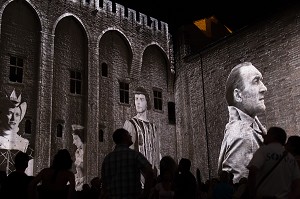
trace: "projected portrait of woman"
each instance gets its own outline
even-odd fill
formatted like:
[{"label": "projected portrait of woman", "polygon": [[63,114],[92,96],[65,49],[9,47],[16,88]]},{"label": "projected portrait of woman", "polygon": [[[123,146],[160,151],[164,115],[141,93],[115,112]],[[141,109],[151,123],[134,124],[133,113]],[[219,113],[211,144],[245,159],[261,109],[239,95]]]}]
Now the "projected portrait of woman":
[{"label": "projected portrait of woman", "polygon": [[72,126],[73,130],[73,134],[72,132],[73,139],[73,143],[77,148],[75,152],[75,161],[74,163],[76,171],[75,176],[76,188],[75,186],[76,191],[80,191],[82,190],[82,186],[84,183],[83,161],[84,157],[84,131],[82,126],[76,125],[74,125]]},{"label": "projected portrait of woman", "polygon": [[21,102],[21,94],[18,98],[16,95],[15,90],[13,90],[10,96],[3,95],[0,99],[0,170],[4,171],[8,174],[14,170],[14,160],[15,156],[19,151],[26,152],[31,158],[27,172],[28,175],[32,174],[33,150],[29,145],[29,140],[20,136],[18,133],[19,131],[19,125],[25,115],[27,107],[27,102]]}]

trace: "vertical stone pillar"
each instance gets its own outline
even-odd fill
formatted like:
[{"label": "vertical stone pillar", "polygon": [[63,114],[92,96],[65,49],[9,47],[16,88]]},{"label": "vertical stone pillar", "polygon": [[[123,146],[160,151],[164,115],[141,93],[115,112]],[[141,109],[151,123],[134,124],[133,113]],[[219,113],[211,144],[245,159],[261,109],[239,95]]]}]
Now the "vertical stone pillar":
[{"label": "vertical stone pillar", "polygon": [[87,138],[86,147],[86,166],[87,182],[89,182],[92,178],[101,175],[98,173],[99,161],[99,142],[98,138],[99,124],[99,62],[99,53],[98,46],[96,38],[90,37],[91,41],[89,41],[88,46],[89,52],[88,52],[87,87],[87,92],[86,115],[86,134],[87,132],[86,140]]},{"label": "vertical stone pillar", "polygon": [[41,32],[41,43],[40,64],[38,94],[37,104],[38,104],[37,116],[36,137],[35,144],[34,167],[34,175],[42,169],[49,166],[50,164],[51,137],[52,110],[52,94],[53,90],[52,86],[53,80],[53,66],[54,36],[49,30],[45,30]]}]

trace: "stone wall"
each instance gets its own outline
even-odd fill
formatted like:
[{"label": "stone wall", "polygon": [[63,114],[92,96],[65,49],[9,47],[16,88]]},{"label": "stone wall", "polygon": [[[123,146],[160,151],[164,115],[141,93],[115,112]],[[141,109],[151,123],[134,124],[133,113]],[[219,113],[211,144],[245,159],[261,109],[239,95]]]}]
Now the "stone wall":
[{"label": "stone wall", "polygon": [[[299,98],[300,92],[299,87],[300,83],[299,79],[300,69],[299,71],[300,58],[299,53],[300,39],[299,6],[294,6],[283,12],[278,12],[267,18],[261,22],[247,27],[237,32],[208,48],[195,55],[182,58],[180,64],[176,65],[176,72],[175,95],[177,124],[176,129],[177,134],[180,138],[177,145],[183,153],[178,156],[189,157],[193,163],[193,172],[198,168],[203,172],[203,178],[206,179],[217,176],[217,163],[225,125],[228,120],[228,115],[227,106],[224,95],[225,87],[225,82],[230,71],[234,66],[243,61],[250,61],[261,71],[264,78],[263,81],[268,90],[265,96],[265,102],[267,109],[265,114],[258,116],[267,127],[276,126],[281,126],[287,131],[288,135],[300,135],[299,110]],[[196,147],[187,147],[192,145]]]},{"label": "stone wall", "polygon": [[[135,115],[135,109],[132,92],[136,86],[146,86],[153,104],[153,89],[161,89],[163,96],[163,111],[151,110],[148,114],[149,119],[156,123],[163,137],[163,147],[162,155],[171,155],[177,159],[175,125],[169,124],[168,117],[167,102],[174,102],[173,89],[170,58],[171,54],[170,37],[167,24],[144,14],[118,4],[114,4],[110,1],[104,0],[102,4],[97,0],[86,3],[86,1],[58,0],[51,1],[31,0],[8,1],[0,2],[1,45],[0,88],[9,92],[15,87],[17,94],[22,93],[22,99],[28,103],[28,113],[26,117],[32,121],[32,135],[23,135],[35,144],[35,153],[34,174],[50,164],[54,153],[61,148],[67,148],[73,154],[77,148],[72,144],[72,124],[84,126],[85,132],[85,172],[87,181],[100,174],[101,163],[105,155],[112,150],[114,145],[112,141],[111,135],[114,130],[123,126],[124,122]],[[11,54],[24,59],[24,74],[22,83],[16,83],[9,81],[9,60]],[[70,94],[70,70],[81,72],[82,76],[82,95]],[[129,104],[120,103],[119,86],[120,80],[129,83],[130,100]],[[108,77],[101,76],[101,67],[104,62],[108,67]],[[63,137],[57,137],[57,125],[63,126]],[[99,130],[104,131],[103,142],[99,142]],[[20,132],[24,132],[24,122],[22,122]]]}]

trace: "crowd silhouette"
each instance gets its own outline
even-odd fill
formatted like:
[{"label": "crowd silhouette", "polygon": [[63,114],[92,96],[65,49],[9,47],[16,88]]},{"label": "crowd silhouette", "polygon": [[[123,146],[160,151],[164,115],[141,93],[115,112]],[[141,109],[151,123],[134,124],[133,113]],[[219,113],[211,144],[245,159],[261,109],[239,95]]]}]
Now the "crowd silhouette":
[{"label": "crowd silhouette", "polygon": [[[151,182],[149,191],[144,195],[141,188],[141,196],[128,196],[124,195],[120,196],[110,193],[110,179],[107,179],[103,182],[102,176],[95,176],[90,182],[83,185],[80,191],[75,190],[75,176],[71,169],[74,163],[68,150],[66,149],[61,149],[55,154],[51,167],[42,169],[36,176],[28,176],[25,172],[28,165],[29,158],[26,153],[20,152],[15,156],[15,171],[6,176],[5,172],[0,172],[0,194],[2,199],[11,198],[38,199],[125,199],[249,199],[247,198],[256,199],[274,198],[283,199],[299,199],[300,193],[299,185],[300,185],[299,159],[300,153],[300,136],[296,135],[286,137],[284,130],[278,127],[271,127],[265,137],[265,145],[259,148],[258,152],[254,154],[253,160],[251,160],[249,168],[251,172],[249,175],[250,179],[244,177],[240,179],[238,183],[233,183],[233,174],[226,171],[220,172],[218,177],[212,178],[203,182],[201,176],[201,172],[197,167],[195,176],[191,170],[192,161],[187,158],[181,158],[178,164],[174,158],[170,156],[163,156],[160,162],[158,175],[152,175],[153,180]],[[258,190],[252,190],[251,194],[245,195],[246,191],[251,189],[252,173],[253,165],[257,165],[256,159],[263,151],[271,149],[274,150],[274,146],[279,150],[289,152],[284,162],[295,162],[293,173],[289,174],[292,169],[285,166],[280,166],[280,172],[286,180],[283,182],[276,178],[278,174],[272,176],[272,181],[265,181],[264,187],[276,186],[278,184],[288,190],[288,195],[276,195],[280,188],[273,190],[274,195],[266,197],[258,197],[255,195]],[[132,142],[130,134],[126,134],[126,130],[122,129],[118,139],[116,143],[119,147],[125,145],[126,150],[122,152],[122,161],[126,162],[126,152],[134,154],[129,147]],[[141,182],[140,178],[130,180],[137,180]],[[110,174],[116,175],[112,170]],[[123,176],[117,176],[123,180]],[[281,130],[281,134],[276,133]],[[260,174],[257,170],[256,175]],[[140,163],[135,165],[139,167]],[[152,174],[156,174],[154,170]],[[118,187],[113,188],[118,190]],[[143,168],[141,172],[143,175]]]}]

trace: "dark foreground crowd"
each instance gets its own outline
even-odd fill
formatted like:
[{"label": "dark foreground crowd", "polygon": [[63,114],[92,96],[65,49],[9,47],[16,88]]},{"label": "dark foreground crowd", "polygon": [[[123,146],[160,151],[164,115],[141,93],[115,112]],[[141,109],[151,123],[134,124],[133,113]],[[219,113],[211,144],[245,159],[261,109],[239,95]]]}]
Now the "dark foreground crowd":
[{"label": "dark foreground crowd", "polygon": [[[248,179],[243,177],[237,184],[233,184],[233,175],[224,171],[220,173],[218,178],[213,178],[202,183],[200,170],[198,168],[195,177],[190,170],[192,161],[183,157],[178,164],[171,156],[163,156],[160,162],[160,168],[153,169],[151,165],[145,157],[140,153],[129,148],[132,143],[130,134],[124,129],[117,129],[113,135],[113,139],[116,145],[114,150],[106,156],[103,162],[101,170],[101,177],[96,177],[91,180],[89,184],[84,184],[81,191],[75,191],[75,178],[74,174],[71,170],[73,162],[70,154],[68,150],[62,149],[57,152],[50,167],[42,169],[36,176],[28,176],[24,173],[28,165],[29,158],[26,153],[20,152],[15,156],[15,171],[6,176],[5,171],[1,172],[0,179],[0,198],[4,199],[8,198],[12,199],[16,198],[33,199],[161,199],[272,199],[300,199],[300,176],[299,172],[300,160],[300,136],[290,136],[288,139],[284,130],[278,127],[274,127],[270,129],[265,137],[265,146],[257,153],[261,155],[254,154],[254,160],[258,155],[261,160],[264,156],[260,154],[264,151],[269,151],[281,149],[288,152],[279,165],[274,169],[273,174],[269,174],[271,181],[265,180],[263,187],[269,187],[262,191],[255,179],[261,179],[259,171],[249,168],[250,171]],[[284,166],[285,162],[290,162],[296,161],[296,169]],[[259,193],[273,193],[273,195],[264,195]],[[269,164],[262,161],[263,164]]]}]

